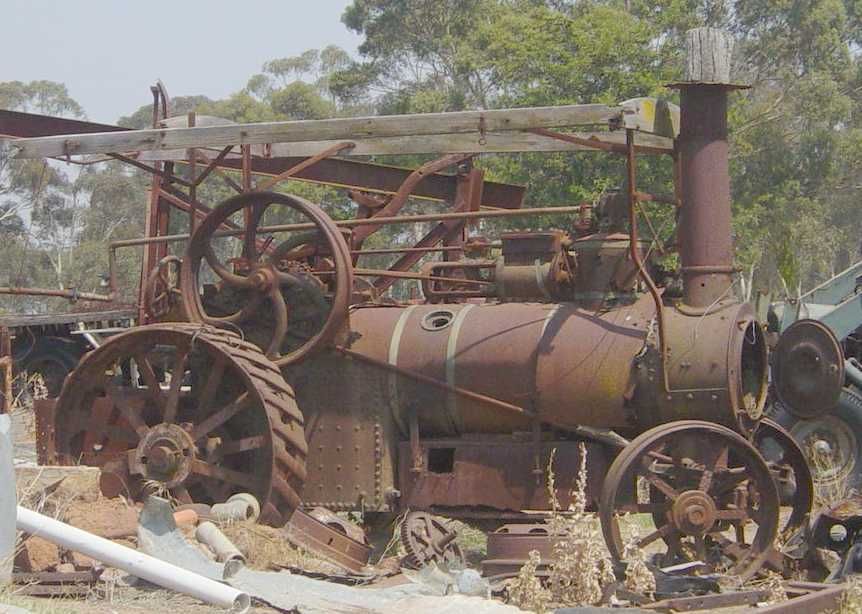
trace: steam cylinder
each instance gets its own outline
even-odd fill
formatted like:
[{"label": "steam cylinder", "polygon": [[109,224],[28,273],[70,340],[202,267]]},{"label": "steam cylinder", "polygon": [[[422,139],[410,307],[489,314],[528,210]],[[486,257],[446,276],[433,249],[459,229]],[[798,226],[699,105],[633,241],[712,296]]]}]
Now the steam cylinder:
[{"label": "steam cylinder", "polygon": [[[740,419],[758,418],[766,397],[766,349],[750,306],[732,301],[715,307],[707,314],[675,308],[665,308],[668,348],[668,383],[666,387],[655,343],[655,307],[650,297],[641,297],[634,303],[604,311],[585,310],[572,303],[507,303],[420,305],[405,307],[362,307],[351,312],[352,350],[397,368],[443,381],[452,389],[466,389],[534,412],[541,422],[559,427],[592,426],[632,432],[675,419],[704,419],[739,428]],[[388,373],[387,401],[397,424],[406,435],[410,416],[415,414],[422,437],[444,437],[472,433],[506,433],[530,430],[530,417],[392,372]]]}]

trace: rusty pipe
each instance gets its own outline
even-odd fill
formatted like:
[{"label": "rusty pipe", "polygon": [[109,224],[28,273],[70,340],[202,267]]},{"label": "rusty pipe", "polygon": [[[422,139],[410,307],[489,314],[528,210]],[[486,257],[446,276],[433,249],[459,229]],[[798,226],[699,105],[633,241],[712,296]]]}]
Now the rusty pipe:
[{"label": "rusty pipe", "polygon": [[21,287],[10,287],[0,287],[0,294],[11,295],[18,295],[41,296],[63,298],[74,301],[80,300],[106,302],[110,302],[114,301],[116,297],[114,292],[104,295],[86,292],[80,292],[75,290]]},{"label": "rusty pipe", "polygon": [[733,281],[733,255],[730,186],[728,162],[727,86],[717,84],[687,83],[678,85],[681,92],[681,112],[679,144],[682,203],[678,226],[679,250],[684,288],[684,302],[688,305],[701,308],[710,306],[726,294]]},{"label": "rusty pipe", "polygon": [[[382,218],[369,218],[334,221],[335,225],[339,227],[350,227],[366,225],[411,223],[429,221],[439,221],[451,219],[476,219],[540,215],[577,213],[581,210],[581,206],[572,206],[550,207],[517,210],[491,210],[453,213],[405,215]],[[163,242],[170,243],[188,240],[191,236],[187,234],[175,234],[155,237],[148,237],[114,241],[110,245],[116,248],[144,245]],[[284,224],[257,228],[259,232],[277,232],[316,229],[313,223]],[[231,236],[241,236],[246,232],[242,229],[217,231],[212,235],[216,237]]]},{"label": "rusty pipe", "polygon": [[414,247],[373,248],[369,249],[351,250],[351,254],[360,256],[369,255],[378,255],[408,253],[421,253],[444,252],[467,251],[471,249],[500,248],[502,243],[496,242],[488,242],[490,243],[474,244],[466,243],[459,246]]}]

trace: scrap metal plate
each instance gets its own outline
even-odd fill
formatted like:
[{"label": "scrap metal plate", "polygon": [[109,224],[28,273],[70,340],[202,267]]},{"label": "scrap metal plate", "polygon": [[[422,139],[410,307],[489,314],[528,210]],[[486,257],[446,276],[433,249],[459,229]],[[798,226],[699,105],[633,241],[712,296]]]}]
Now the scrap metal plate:
[{"label": "scrap metal plate", "polygon": [[837,404],[844,382],[844,358],[841,346],[834,334],[825,324],[814,320],[804,319],[793,323],[780,337],[773,356],[772,373],[776,395],[789,412],[800,419],[810,419],[828,412]]},{"label": "scrap metal plate", "polygon": [[304,548],[337,565],[351,571],[359,572],[367,565],[371,552],[371,547],[350,537],[337,527],[324,523],[305,511],[297,509],[284,529],[287,539],[296,546]]},{"label": "scrap metal plate", "polygon": [[487,558],[481,562],[482,576],[498,579],[516,576],[522,567],[530,558],[530,552],[534,550],[540,554],[540,565],[537,571],[547,573],[549,565],[554,562],[553,547],[559,537],[551,534],[548,525],[543,523],[532,523],[530,524],[510,524],[504,525],[494,532],[488,535],[487,548]]}]

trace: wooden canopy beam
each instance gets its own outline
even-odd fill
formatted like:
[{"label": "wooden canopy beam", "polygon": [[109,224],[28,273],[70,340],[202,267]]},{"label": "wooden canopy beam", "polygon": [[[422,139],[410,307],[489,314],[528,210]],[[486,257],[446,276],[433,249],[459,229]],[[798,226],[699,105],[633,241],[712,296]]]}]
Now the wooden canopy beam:
[{"label": "wooden canopy beam", "polygon": [[[601,126],[622,127],[624,120],[624,107],[598,104],[560,106],[402,115],[225,125],[52,136],[23,139],[13,142],[21,158],[63,157],[71,155],[116,153],[240,145],[266,144],[334,140],[353,140],[367,138],[388,138],[435,135],[472,134],[481,138],[488,133],[527,130],[533,128],[570,128],[580,126]],[[627,113],[626,126],[631,122]]]}]

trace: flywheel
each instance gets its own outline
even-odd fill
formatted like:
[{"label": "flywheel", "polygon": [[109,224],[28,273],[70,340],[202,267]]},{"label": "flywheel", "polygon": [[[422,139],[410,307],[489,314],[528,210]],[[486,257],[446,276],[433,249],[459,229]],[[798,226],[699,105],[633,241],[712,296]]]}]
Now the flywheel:
[{"label": "flywheel", "polygon": [[101,487],[106,497],[121,494],[137,499],[148,492],[157,492],[183,503],[220,503],[236,492],[251,492],[261,502],[261,522],[281,527],[300,502],[300,492],[304,481],[307,450],[302,416],[292,390],[276,367],[258,348],[231,332],[197,324],[176,323],[142,326],[118,335],[84,357],[65,382],[56,406],[56,448],[61,461],[102,467]]},{"label": "flywheel", "polygon": [[341,231],[320,207],[297,196],[271,192],[249,192],[231,198],[218,205],[201,223],[191,237],[183,262],[181,289],[185,308],[191,321],[242,332],[243,337],[255,343],[279,367],[297,363],[313,352],[331,343],[346,325],[352,290],[352,267],[349,249]]}]

